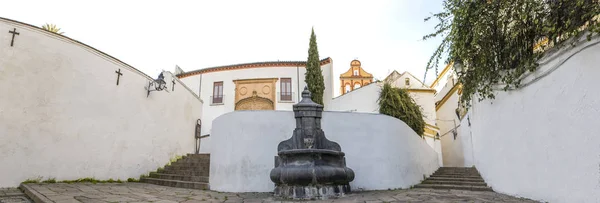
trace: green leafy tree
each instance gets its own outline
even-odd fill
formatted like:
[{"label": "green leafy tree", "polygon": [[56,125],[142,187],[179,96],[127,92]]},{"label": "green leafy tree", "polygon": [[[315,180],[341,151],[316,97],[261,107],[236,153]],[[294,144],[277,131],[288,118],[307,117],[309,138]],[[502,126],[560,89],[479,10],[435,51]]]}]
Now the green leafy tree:
[{"label": "green leafy tree", "polygon": [[59,34],[64,34],[64,32],[62,32],[61,33],[60,28],[59,29],[56,25],[52,24],[49,24],[47,23],[42,26],[42,29],[52,32]]},{"label": "green leafy tree", "polygon": [[312,94],[311,99],[316,103],[323,105],[323,95],[325,87],[324,83],[324,79],[322,74],[322,70],[320,66],[320,62],[316,39],[316,35],[314,33],[314,29],[312,29],[309,46],[308,54],[308,58],[306,66],[305,81],[307,84],[309,90]]},{"label": "green leafy tree", "polygon": [[388,115],[399,119],[403,121],[419,135],[422,136],[424,132],[425,122],[420,108],[406,90],[404,89],[392,87],[389,83],[385,82],[381,90],[380,95],[378,101],[379,108],[379,112],[382,114]]},{"label": "green leafy tree", "polygon": [[[534,70],[539,66],[537,62],[544,54],[543,50],[550,46],[558,46],[568,38],[575,40],[582,34],[583,29],[589,30],[588,40],[592,34],[600,32],[597,16],[600,12],[600,2],[596,0],[489,0],[485,1],[463,0],[443,0],[444,10],[424,20],[429,20],[433,17],[439,21],[434,32],[423,37],[424,40],[440,36],[443,40],[432,56],[427,64],[427,70],[435,68],[436,72],[441,59],[446,58],[445,64],[451,61],[464,67],[456,72],[463,87],[463,93],[460,100],[469,105],[473,95],[477,94],[480,100],[488,98],[493,99],[495,90],[500,89],[507,90],[519,87],[523,74]],[[539,47],[540,42],[546,42]]]}]

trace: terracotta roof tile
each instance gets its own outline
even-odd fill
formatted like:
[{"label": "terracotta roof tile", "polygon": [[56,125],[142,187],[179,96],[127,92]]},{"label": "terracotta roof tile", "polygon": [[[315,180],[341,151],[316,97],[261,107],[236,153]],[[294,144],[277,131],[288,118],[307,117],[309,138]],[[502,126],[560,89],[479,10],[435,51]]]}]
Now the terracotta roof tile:
[{"label": "terracotta roof tile", "polygon": [[[179,78],[183,78],[191,76],[205,73],[222,71],[243,69],[250,68],[278,67],[291,67],[300,66],[304,67],[306,65],[306,61],[272,61],[268,62],[263,62],[247,63],[221,66],[211,67],[182,73],[175,75]],[[332,59],[329,57],[321,60],[319,65],[324,65],[332,62]]]}]

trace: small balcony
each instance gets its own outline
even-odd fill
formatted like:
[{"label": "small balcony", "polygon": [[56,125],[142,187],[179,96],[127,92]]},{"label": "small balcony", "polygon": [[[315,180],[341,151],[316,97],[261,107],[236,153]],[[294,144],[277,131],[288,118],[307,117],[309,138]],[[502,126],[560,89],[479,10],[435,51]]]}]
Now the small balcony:
[{"label": "small balcony", "polygon": [[221,95],[217,96],[210,96],[210,103],[211,107],[213,105],[223,105],[224,103],[223,104],[224,99],[224,95]]},{"label": "small balcony", "polygon": [[293,92],[277,92],[277,101],[280,103],[292,103],[296,102],[297,99],[295,98],[297,97],[295,93]]}]

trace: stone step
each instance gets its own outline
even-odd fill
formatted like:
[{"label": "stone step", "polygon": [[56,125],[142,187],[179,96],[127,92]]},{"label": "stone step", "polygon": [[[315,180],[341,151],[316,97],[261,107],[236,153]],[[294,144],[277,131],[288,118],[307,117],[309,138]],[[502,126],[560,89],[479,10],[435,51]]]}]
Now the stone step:
[{"label": "stone step", "polygon": [[168,174],[152,172],[150,174],[151,179],[152,178],[162,179],[173,180],[187,181],[194,182],[199,182],[208,183],[209,181],[209,177],[203,176],[189,176],[172,174]]},{"label": "stone step", "polygon": [[152,178],[143,178],[139,181],[146,183],[154,184],[159,185],[172,187],[185,188],[194,189],[207,190],[209,189],[209,185],[208,183],[196,182],[187,181],[173,180],[162,179]]},{"label": "stone step", "polygon": [[425,184],[431,184],[450,185],[463,185],[480,186],[487,186],[487,184],[485,182],[481,181],[457,181],[439,180],[426,180],[422,183]]},{"label": "stone step", "polygon": [[435,172],[438,173],[472,173],[479,174],[479,172],[477,171],[457,171],[443,170],[439,170]]},{"label": "stone step", "polygon": [[474,168],[448,168],[442,167],[437,170],[441,171],[478,171]]},{"label": "stone step", "polygon": [[197,166],[195,167],[204,166],[210,166],[210,163],[205,161],[199,162],[191,162],[189,163],[183,162],[177,161],[179,162],[174,162],[169,165],[174,166]]},{"label": "stone step", "polygon": [[484,180],[480,178],[455,178],[437,177],[429,177],[429,178],[425,180],[445,181],[455,181],[472,182],[484,182]]},{"label": "stone step", "polygon": [[176,163],[203,163],[208,164],[210,163],[210,159],[208,158],[204,159],[206,158],[185,158],[187,159],[182,159],[175,162]]},{"label": "stone step", "polygon": [[191,171],[209,171],[210,169],[210,167],[205,165],[201,166],[191,166],[187,165],[180,164],[176,165],[172,165],[166,166],[164,168],[165,171],[169,171],[173,170],[178,171],[182,171],[186,170]]},{"label": "stone step", "polygon": [[453,170],[451,169],[458,170],[476,170],[476,168],[472,167],[441,167],[438,169],[447,170]]},{"label": "stone step", "polygon": [[466,176],[481,177],[479,174],[466,174],[450,173],[435,173],[431,175],[434,176]]},{"label": "stone step", "polygon": [[182,175],[189,176],[209,176],[209,171],[201,171],[183,170],[170,170],[161,169],[157,170],[158,173]]},{"label": "stone step", "polygon": [[423,188],[442,189],[447,189],[462,190],[481,191],[493,191],[492,188],[483,186],[479,186],[461,185],[452,185],[434,184],[421,184],[414,186],[417,188]]},{"label": "stone step", "polygon": [[441,172],[457,172],[461,173],[466,172],[473,172],[477,173],[479,172],[475,169],[462,169],[464,170],[458,169],[447,169],[441,168],[436,171]]},{"label": "stone step", "polygon": [[210,154],[188,154],[184,157],[192,157],[196,158],[194,157],[210,158]]},{"label": "stone step", "polygon": [[465,178],[478,179],[482,179],[482,177],[480,176],[471,176],[455,175],[433,175],[429,177],[449,178]]}]

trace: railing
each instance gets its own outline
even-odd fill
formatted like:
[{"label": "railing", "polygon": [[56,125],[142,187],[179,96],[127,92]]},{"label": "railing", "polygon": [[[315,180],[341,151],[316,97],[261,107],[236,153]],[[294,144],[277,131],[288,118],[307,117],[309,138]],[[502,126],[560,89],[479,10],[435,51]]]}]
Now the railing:
[{"label": "railing", "polygon": [[195,129],[195,154],[199,154],[201,143],[201,139],[204,138],[211,136],[209,135],[211,134],[201,135],[201,126],[202,124],[201,119],[198,119],[197,122]]},{"label": "railing", "polygon": [[210,137],[210,134],[208,134],[200,136],[196,135],[195,138],[195,145],[196,143],[195,150],[195,154],[199,154],[200,151],[201,139],[208,137]]},{"label": "railing", "polygon": [[293,92],[277,92],[277,101],[280,102],[291,102],[289,103],[295,102],[296,98],[296,94]]},{"label": "railing", "polygon": [[224,96],[226,95],[220,95],[216,97],[214,96],[210,96],[210,105],[222,105],[224,100]]}]

